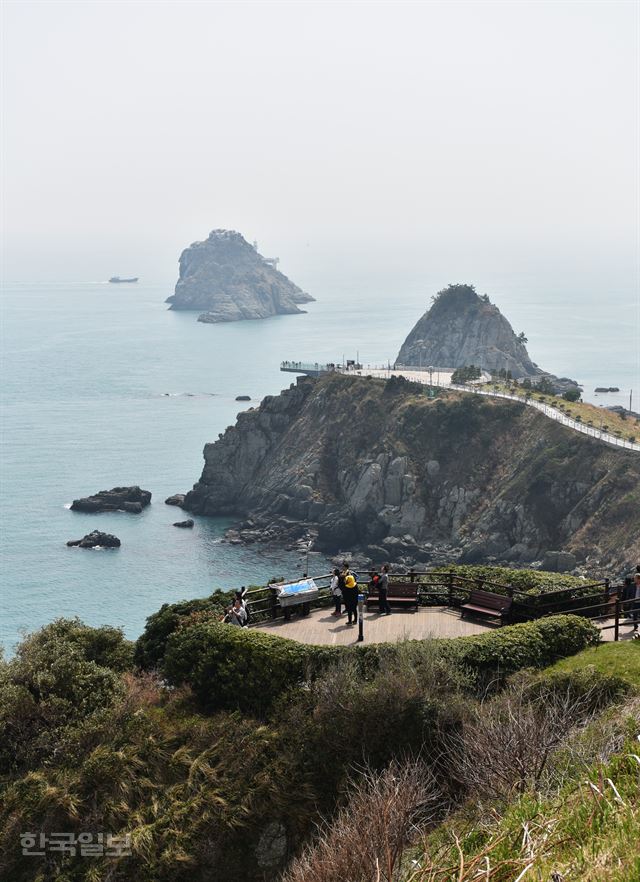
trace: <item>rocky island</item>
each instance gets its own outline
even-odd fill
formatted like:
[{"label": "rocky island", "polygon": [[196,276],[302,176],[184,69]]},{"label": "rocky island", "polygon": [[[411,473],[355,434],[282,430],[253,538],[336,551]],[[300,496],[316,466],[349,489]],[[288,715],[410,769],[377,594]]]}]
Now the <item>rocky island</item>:
[{"label": "rocky island", "polygon": [[70,540],[66,543],[68,547],[91,548],[117,548],[121,546],[121,542],[119,538],[113,535],[101,532],[97,530],[85,535],[82,539],[74,540]]},{"label": "rocky island", "polygon": [[449,368],[458,368],[475,365],[491,373],[506,371],[515,379],[528,379],[534,384],[546,379],[557,395],[579,384],[568,378],[559,378],[542,370],[528,356],[525,334],[516,335],[510,323],[495,305],[491,303],[487,295],[478,295],[473,285],[455,284],[447,287],[433,297],[431,307],[418,321],[405,340],[396,359],[396,365]]},{"label": "rocky island", "polygon": [[130,513],[141,513],[144,507],[150,504],[152,496],[151,492],[143,490],[138,486],[118,487],[107,490],[101,491],[91,496],[74,500],[71,506],[71,510],[92,513],[122,511]]},{"label": "rocky island", "polygon": [[434,400],[424,395],[424,388],[398,377],[387,381],[331,373],[320,379],[303,378],[278,396],[265,398],[258,409],[243,412],[217,442],[205,445],[202,477],[183,501],[184,509],[202,515],[232,515],[240,518],[239,538],[291,542],[310,539],[315,549],[331,553],[360,551],[378,563],[386,559],[402,562],[495,561],[524,564],[542,561],[547,553],[566,552],[561,565],[587,564],[592,571],[634,565],[640,543],[640,458],[632,452],[613,448],[570,430],[521,403],[449,392]]},{"label": "rocky island", "polygon": [[183,251],[180,257],[179,277],[174,294],[167,299],[173,310],[202,310],[198,322],[213,323],[265,318],[274,315],[303,313],[298,305],[313,301],[313,297],[303,291],[278,270],[274,261],[263,258],[254,246],[248,243],[239,232],[218,229],[212,231],[205,241],[194,243]]}]

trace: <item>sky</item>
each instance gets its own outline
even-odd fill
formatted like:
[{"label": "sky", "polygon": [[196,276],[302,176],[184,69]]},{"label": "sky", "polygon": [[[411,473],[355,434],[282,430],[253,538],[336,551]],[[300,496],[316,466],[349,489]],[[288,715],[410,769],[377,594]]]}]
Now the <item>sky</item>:
[{"label": "sky", "polygon": [[95,279],[118,273],[161,279],[175,277],[180,250],[217,227],[236,229],[293,268],[332,267],[337,272],[426,266],[458,280],[477,272],[546,270],[638,276],[639,6],[637,2],[352,2],[89,2],[3,0],[2,93],[3,262],[5,279]]}]

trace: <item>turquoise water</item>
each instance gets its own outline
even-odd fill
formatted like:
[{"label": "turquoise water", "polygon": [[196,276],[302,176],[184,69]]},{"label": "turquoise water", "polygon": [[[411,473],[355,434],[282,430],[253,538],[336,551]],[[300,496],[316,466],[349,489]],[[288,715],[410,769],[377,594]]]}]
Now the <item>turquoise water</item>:
[{"label": "turquoise water", "polygon": [[[5,284],[2,307],[2,533],[0,639],[10,650],[20,635],[60,616],[78,615],[90,624],[120,624],[130,638],[139,635],[146,617],[164,602],[204,595],[214,588],[264,582],[275,575],[300,573],[305,566],[298,553],[219,544],[227,521],[199,518],[190,532],[170,526],[183,512],[163,504],[166,496],[189,489],[201,474],[203,445],[232,423],[239,410],[275,393],[296,378],[278,372],[281,359],[340,360],[343,355],[374,364],[392,359],[431,295],[449,279],[417,277],[337,280],[294,278],[318,298],[304,315],[222,325],[197,324],[196,314],[169,312],[163,302],[173,283],[116,287],[103,283]],[[583,380],[589,399],[594,385],[619,385],[622,394],[605,399],[607,403],[627,402],[631,385],[637,403],[639,392],[637,293],[631,284],[599,290],[597,285],[544,285],[539,279],[494,277],[478,283],[506,313],[516,330],[527,331],[531,356],[545,368]],[[72,512],[65,507],[76,497],[122,484],[137,484],[153,492],[153,503],[140,517],[122,513],[91,515]],[[96,528],[119,535],[124,545],[116,551],[88,551],[66,548],[65,543]],[[324,569],[325,561],[312,557],[310,569]],[[252,395],[246,406],[234,400],[238,394]]]}]

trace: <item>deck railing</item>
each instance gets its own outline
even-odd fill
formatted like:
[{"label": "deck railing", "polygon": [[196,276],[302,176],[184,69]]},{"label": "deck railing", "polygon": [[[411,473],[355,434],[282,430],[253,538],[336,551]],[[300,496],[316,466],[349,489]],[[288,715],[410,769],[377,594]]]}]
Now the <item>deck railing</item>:
[{"label": "deck railing", "polygon": [[[507,596],[512,599],[510,623],[529,621],[557,614],[578,614],[592,619],[614,618],[614,624],[600,626],[602,630],[615,629],[615,639],[618,639],[620,622],[625,612],[633,610],[636,601],[623,599],[624,585],[612,586],[608,579],[586,583],[545,592],[532,588],[528,590],[482,578],[471,578],[452,571],[440,571],[412,569],[405,573],[390,573],[390,581],[416,582],[418,586],[418,600],[420,606],[443,606],[456,609],[468,600],[472,590],[480,589]],[[281,608],[277,600],[277,594],[271,584],[246,592],[252,625],[284,616],[288,618],[297,608]],[[330,590],[331,573],[310,576],[319,588],[318,598],[300,606],[300,611],[307,613],[310,609],[330,606],[332,602]],[[358,584],[361,590],[366,592],[367,580],[360,578]]]}]

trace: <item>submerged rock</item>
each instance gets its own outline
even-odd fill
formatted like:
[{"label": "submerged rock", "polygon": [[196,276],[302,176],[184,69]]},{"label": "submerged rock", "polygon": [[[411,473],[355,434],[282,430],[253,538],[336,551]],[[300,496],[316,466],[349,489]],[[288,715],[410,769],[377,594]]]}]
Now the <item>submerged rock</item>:
[{"label": "submerged rock", "polygon": [[152,496],[151,492],[143,490],[138,486],[118,487],[109,490],[101,491],[91,496],[74,500],[71,506],[71,510],[92,513],[119,511],[125,511],[131,513],[141,513],[144,507],[149,506]]},{"label": "submerged rock", "polygon": [[188,519],[180,522],[174,522],[173,525],[174,527],[183,528],[194,528],[194,519]]},{"label": "submerged rock", "polygon": [[166,300],[173,310],[206,310],[197,318],[200,322],[213,323],[262,318],[280,314],[292,314],[304,312],[296,305],[314,300],[280,272],[237,232],[217,229],[211,232],[206,241],[194,243],[182,252],[180,259],[180,271],[174,294]]},{"label": "submerged rock", "polygon": [[236,396],[235,400],[238,401],[250,401],[251,397],[248,395],[238,395],[240,396]]},{"label": "submerged rock", "polygon": [[121,542],[119,538],[111,534],[104,533],[97,530],[85,535],[82,539],[74,540],[70,540],[66,543],[69,547],[92,548],[100,547],[109,548],[116,548],[121,546]]}]

